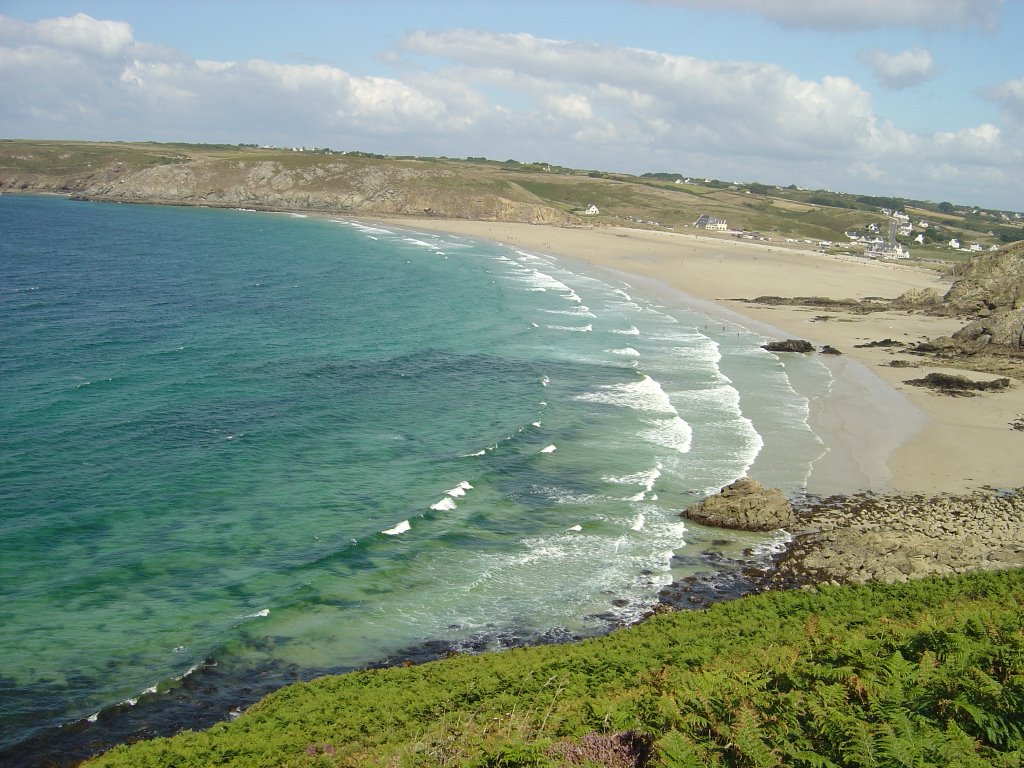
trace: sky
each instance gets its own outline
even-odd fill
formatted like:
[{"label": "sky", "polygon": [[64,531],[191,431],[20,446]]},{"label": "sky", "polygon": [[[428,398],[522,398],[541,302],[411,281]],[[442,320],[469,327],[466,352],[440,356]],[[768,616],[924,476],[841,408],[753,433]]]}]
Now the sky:
[{"label": "sky", "polygon": [[509,0],[377,0],[376,4],[343,0],[175,0],[0,0],[0,138],[198,142],[316,147],[390,154],[508,159],[635,174],[654,172],[968,204],[1018,212],[1024,205],[1024,0]]}]

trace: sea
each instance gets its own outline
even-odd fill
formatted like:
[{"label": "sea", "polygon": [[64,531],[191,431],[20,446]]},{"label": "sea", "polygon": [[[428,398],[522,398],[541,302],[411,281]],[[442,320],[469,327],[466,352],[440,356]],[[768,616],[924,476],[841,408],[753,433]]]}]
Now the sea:
[{"label": "sea", "polygon": [[825,449],[810,420],[810,403],[833,386],[830,370],[813,357],[769,354],[762,335],[585,266],[499,243],[340,218],[235,210],[109,204],[6,194],[0,205],[0,757],[30,765],[56,743],[65,760],[126,740],[229,719],[270,689],[298,679],[440,655],[591,636],[647,616],[666,584],[708,570],[708,552],[770,553],[783,536],[708,530],[679,517],[685,507],[744,475],[799,494]]}]

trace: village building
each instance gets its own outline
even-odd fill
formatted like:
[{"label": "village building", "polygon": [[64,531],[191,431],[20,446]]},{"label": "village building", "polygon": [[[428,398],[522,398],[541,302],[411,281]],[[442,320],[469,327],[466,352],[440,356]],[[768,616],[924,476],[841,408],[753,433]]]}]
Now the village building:
[{"label": "village building", "polygon": [[869,243],[865,248],[864,255],[869,258],[877,259],[881,258],[888,259],[906,259],[910,257],[909,251],[904,248],[901,244],[897,243],[893,245],[879,241]]},{"label": "village building", "polygon": [[695,223],[695,227],[705,229],[723,231],[727,230],[727,221],[724,219],[720,219],[709,214],[702,214]]},{"label": "village building", "polygon": [[585,211],[585,215],[598,215],[600,212],[597,206],[591,203]]}]

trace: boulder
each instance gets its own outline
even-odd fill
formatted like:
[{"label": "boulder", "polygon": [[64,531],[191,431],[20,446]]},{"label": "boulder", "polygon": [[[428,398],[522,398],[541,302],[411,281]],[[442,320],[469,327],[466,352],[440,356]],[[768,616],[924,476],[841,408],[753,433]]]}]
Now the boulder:
[{"label": "boulder", "polygon": [[1003,309],[992,312],[986,317],[973,321],[952,335],[952,339],[968,348],[982,348],[992,345],[1014,352],[1024,351],[1024,308],[1017,309]]},{"label": "boulder", "polygon": [[931,308],[941,304],[943,297],[938,294],[935,290],[928,288],[922,288],[908,290],[891,302],[892,308],[903,309]]},{"label": "boulder", "polygon": [[717,527],[753,531],[766,531],[779,529],[793,524],[795,520],[792,506],[781,490],[763,487],[758,481],[747,478],[741,478],[721,489],[719,493],[689,507],[680,515],[701,524]]},{"label": "boulder", "polygon": [[808,353],[814,351],[814,346],[809,342],[805,340],[791,339],[770,342],[762,346],[762,348],[772,352],[789,352]]}]

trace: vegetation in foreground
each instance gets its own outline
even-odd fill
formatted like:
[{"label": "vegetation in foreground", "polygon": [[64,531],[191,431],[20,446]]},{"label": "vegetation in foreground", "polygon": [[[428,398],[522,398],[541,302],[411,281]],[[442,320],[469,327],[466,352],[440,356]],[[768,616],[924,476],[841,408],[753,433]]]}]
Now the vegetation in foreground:
[{"label": "vegetation in foreground", "polygon": [[418,666],[365,671],[293,685],[272,694],[236,720],[204,731],[117,748],[89,763],[95,766],[479,766],[489,768],[539,766],[1020,766],[1024,760],[1024,569],[890,585],[880,584],[768,593],[714,606],[704,611],[662,614],[632,628],[578,644],[536,647],[479,656],[460,656]]}]

